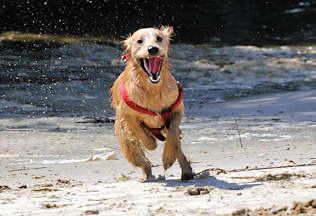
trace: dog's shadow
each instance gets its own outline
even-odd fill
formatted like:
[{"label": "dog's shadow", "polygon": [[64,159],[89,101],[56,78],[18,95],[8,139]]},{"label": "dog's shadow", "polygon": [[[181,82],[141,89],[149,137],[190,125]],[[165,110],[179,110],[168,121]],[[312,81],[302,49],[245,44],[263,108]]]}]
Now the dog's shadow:
[{"label": "dog's shadow", "polygon": [[218,179],[214,176],[208,174],[206,175],[200,176],[188,181],[182,181],[179,179],[169,179],[158,181],[164,183],[165,183],[164,187],[180,187],[178,186],[185,187],[189,187],[193,186],[198,187],[202,187],[209,186],[221,189],[230,190],[242,190],[247,188],[251,188],[256,186],[263,185],[260,183],[253,183],[241,184],[226,182],[228,181]]}]

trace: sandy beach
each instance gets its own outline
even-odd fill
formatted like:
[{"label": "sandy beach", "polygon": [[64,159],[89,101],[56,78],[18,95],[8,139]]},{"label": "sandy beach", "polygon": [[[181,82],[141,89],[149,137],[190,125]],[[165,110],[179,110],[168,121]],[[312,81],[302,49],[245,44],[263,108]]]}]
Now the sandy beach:
[{"label": "sandy beach", "polygon": [[[3,0],[0,7],[0,216],[252,216],[316,216],[316,0],[272,1],[116,1],[105,0],[65,1]],[[111,104],[111,87],[128,65],[127,73],[123,74],[126,94],[137,105],[153,111],[180,109],[175,90],[169,72],[182,85],[183,101],[185,109],[181,124],[181,148],[194,170],[194,179],[181,182],[181,168],[177,161],[166,172],[163,168],[162,156],[165,143],[157,141],[158,147],[154,151],[144,150],[152,165],[153,181],[142,182],[143,176],[141,170],[132,166],[122,154],[118,140],[114,132],[115,112]],[[147,127],[160,127],[158,121],[136,116],[138,122]],[[178,128],[163,118],[163,125],[178,137]],[[129,115],[121,115],[120,119],[124,129]],[[170,114],[170,118],[178,124],[177,115]],[[151,29],[136,31],[150,26],[161,31]],[[166,84],[169,88],[159,88]],[[119,109],[129,109],[126,105]]]},{"label": "sandy beach", "polygon": [[315,153],[316,143],[315,102],[316,90],[309,90],[257,96],[211,105],[205,104],[199,107],[192,107],[187,110],[181,127],[184,135],[182,147],[192,162],[193,169],[197,173],[202,172],[189,182],[180,182],[180,167],[176,164],[164,174],[161,163],[162,142],[154,152],[147,152],[153,163],[153,174],[160,177],[157,182],[141,183],[137,180],[141,177],[140,171],[132,167],[122,156],[113,130],[113,123],[79,123],[78,119],[69,117],[23,118],[1,118],[0,123],[1,148],[0,161],[0,215],[156,215],[248,215],[257,215],[261,212],[265,215],[283,215],[287,213],[291,215],[314,215],[316,211],[315,202],[310,200],[316,199],[316,157]]}]

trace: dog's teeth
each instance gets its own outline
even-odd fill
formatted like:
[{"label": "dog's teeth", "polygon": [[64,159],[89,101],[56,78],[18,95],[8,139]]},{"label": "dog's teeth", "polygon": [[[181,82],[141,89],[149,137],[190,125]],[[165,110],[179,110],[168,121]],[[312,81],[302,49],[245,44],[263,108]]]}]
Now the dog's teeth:
[{"label": "dog's teeth", "polygon": [[156,78],[155,80],[151,74],[149,77],[149,78],[151,81],[151,82],[155,83],[159,82],[160,78],[160,73]]},{"label": "dog's teeth", "polygon": [[149,64],[146,62],[144,62],[144,66],[147,72],[150,72],[147,65]]}]

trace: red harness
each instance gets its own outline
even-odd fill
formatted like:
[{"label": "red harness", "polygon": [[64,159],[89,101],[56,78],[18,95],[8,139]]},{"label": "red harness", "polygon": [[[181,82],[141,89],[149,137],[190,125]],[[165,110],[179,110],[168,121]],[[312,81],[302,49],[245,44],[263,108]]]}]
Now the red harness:
[{"label": "red harness", "polygon": [[174,104],[160,112],[155,112],[144,108],[138,105],[131,100],[128,95],[125,88],[125,84],[123,83],[121,84],[120,89],[120,94],[125,103],[131,108],[136,111],[146,114],[154,116],[159,116],[163,121],[164,125],[163,125],[159,128],[151,128],[149,127],[144,123],[141,124],[154,135],[158,140],[163,141],[165,140],[165,137],[162,135],[161,130],[162,130],[166,127],[168,129],[169,129],[170,123],[170,113],[176,109],[181,103],[183,99],[183,87],[181,83],[177,82],[179,93],[178,97]]},{"label": "red harness", "polygon": [[130,59],[129,55],[125,54],[126,55],[121,55],[121,61],[122,61],[126,64]]}]

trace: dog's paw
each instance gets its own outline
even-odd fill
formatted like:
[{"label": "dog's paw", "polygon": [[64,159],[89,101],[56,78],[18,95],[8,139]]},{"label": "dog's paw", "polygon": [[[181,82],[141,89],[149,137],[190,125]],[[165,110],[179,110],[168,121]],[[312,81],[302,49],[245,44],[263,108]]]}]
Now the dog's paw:
[{"label": "dog's paw", "polygon": [[194,178],[194,173],[192,172],[188,172],[190,173],[182,173],[181,178],[182,181],[186,181],[191,180]]},{"label": "dog's paw", "polygon": [[172,166],[176,160],[176,153],[174,149],[169,147],[169,149],[166,143],[165,145],[162,157],[163,164],[164,170],[166,170]]},{"label": "dog's paw", "polygon": [[157,147],[157,143],[156,139],[152,138],[154,137],[149,137],[143,142],[142,143],[142,144],[146,149],[151,150],[155,150]]},{"label": "dog's paw", "polygon": [[163,164],[164,170],[166,170],[171,167],[174,163],[176,159],[176,157],[174,156],[169,157],[165,156],[163,156]]},{"label": "dog's paw", "polygon": [[166,179],[165,175],[160,175],[157,177],[157,181],[162,181],[166,180]]},{"label": "dog's paw", "polygon": [[153,182],[157,182],[158,181],[154,175],[150,175],[152,176],[146,176],[148,177],[139,179],[139,182],[144,183]]}]

